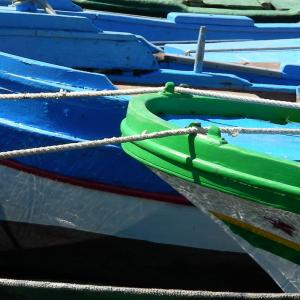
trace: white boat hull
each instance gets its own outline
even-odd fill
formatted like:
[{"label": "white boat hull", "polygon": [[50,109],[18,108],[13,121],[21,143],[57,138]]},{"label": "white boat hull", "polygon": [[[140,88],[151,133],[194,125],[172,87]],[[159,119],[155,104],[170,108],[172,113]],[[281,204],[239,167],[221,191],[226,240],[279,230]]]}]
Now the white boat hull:
[{"label": "white boat hull", "polygon": [[[198,210],[194,207],[122,195],[91,189],[53,180],[0,165],[0,188],[1,192],[0,205],[0,220],[61,227],[94,233],[166,244],[221,251],[242,252],[232,239],[228,237],[204,214],[199,218]],[[36,244],[26,245],[30,247],[40,247],[52,245],[41,245],[37,239]]]},{"label": "white boat hull", "polygon": [[[47,280],[70,280],[80,282],[90,282],[115,285],[149,287],[221,290],[266,292],[277,290],[272,281],[243,251],[240,247],[203,213],[199,219],[199,211],[196,207],[123,195],[80,186],[49,178],[8,166],[0,165],[0,276],[17,278],[20,274],[24,274],[25,278],[43,278]],[[248,272],[257,279],[250,288],[246,284],[244,272]],[[201,276],[195,276],[195,269],[201,269]]]},{"label": "white boat hull", "polygon": [[199,185],[167,174],[156,170],[152,170],[158,175],[180,193],[195,205],[201,209],[200,214],[206,213],[227,232],[229,236],[233,237],[243,249],[253,257],[271,276],[285,292],[300,292],[300,269],[299,265],[285,258],[274,254],[259,247],[254,246],[238,235],[234,233],[225,223],[236,225],[263,238],[276,242],[283,246],[298,250],[300,249],[300,218],[298,214],[277,209],[253,202],[248,201],[214,190],[203,187]]}]

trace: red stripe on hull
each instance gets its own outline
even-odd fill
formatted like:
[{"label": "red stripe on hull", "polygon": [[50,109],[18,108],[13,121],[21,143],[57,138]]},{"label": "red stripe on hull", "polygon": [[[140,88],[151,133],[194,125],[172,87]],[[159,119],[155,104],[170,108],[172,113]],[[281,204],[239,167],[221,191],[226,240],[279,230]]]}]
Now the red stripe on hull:
[{"label": "red stripe on hull", "polygon": [[14,169],[24,172],[32,174],[52,180],[66,183],[86,188],[97,190],[129,196],[137,197],[159,201],[183,205],[192,205],[185,198],[179,195],[170,195],[162,193],[145,192],[140,190],[132,189],[104,184],[96,182],[88,181],[60,175],[53,173],[48,172],[44,170],[38,169],[18,163],[13,161],[7,160],[1,160],[0,164],[8,167]]}]

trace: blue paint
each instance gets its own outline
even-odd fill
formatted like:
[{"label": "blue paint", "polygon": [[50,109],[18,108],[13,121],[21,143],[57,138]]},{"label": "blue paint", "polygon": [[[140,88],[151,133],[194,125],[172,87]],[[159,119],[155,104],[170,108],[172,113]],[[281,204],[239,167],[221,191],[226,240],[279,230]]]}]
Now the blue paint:
[{"label": "blue paint", "polygon": [[123,32],[130,32],[134,34],[140,35],[150,41],[156,41],[160,42],[171,41],[178,41],[197,40],[199,30],[200,26],[206,26],[207,30],[206,41],[235,40],[247,40],[282,39],[299,37],[300,29],[300,24],[296,23],[288,24],[255,24],[251,18],[240,16],[204,15],[198,14],[170,13],[166,19],[133,16],[124,14],[118,14],[106,12],[97,12],[85,10],[76,14],[84,15],[92,20],[95,25],[103,30],[107,30]]},{"label": "blue paint", "polygon": [[[140,37],[127,33],[100,31],[93,23],[91,19],[80,16],[48,15],[40,12],[36,13],[17,12],[11,9],[5,8],[0,11],[0,36],[1,40],[0,50],[17,55],[69,67],[101,71],[118,71],[110,74],[111,80],[132,84],[161,85],[168,81],[172,81],[178,84],[183,83],[195,87],[230,89],[236,89],[246,91],[274,91],[295,94],[296,89],[300,84],[300,75],[298,66],[282,67],[279,78],[255,74],[244,71],[234,71],[224,68],[208,68],[204,65],[202,73],[192,73],[192,65],[185,65],[181,63],[167,63],[161,62],[153,55],[160,50]],[[228,26],[230,18],[220,16],[219,21],[225,22]],[[213,17],[205,16],[208,23],[218,22]],[[243,27],[247,27],[250,21],[243,18]],[[178,19],[184,24],[185,17]],[[176,15],[171,15],[173,19],[177,19]],[[234,20],[239,20],[239,17],[234,17]]]},{"label": "blue paint", "polygon": [[[300,135],[280,134],[239,134],[238,136],[234,137],[228,134],[221,134],[230,144],[251,150],[270,155],[282,158],[296,161],[300,159],[299,149]],[[267,121],[246,118],[234,117],[205,116],[179,115],[164,115],[163,118],[173,124],[175,124],[181,127],[185,127],[194,122],[200,122],[202,127],[208,127],[214,125],[220,127],[230,127],[263,128],[300,129],[300,124],[291,122],[284,125],[277,124]]]},{"label": "blue paint", "polygon": [[163,69],[136,75],[128,73],[120,75],[108,74],[108,77],[113,81],[130,84],[157,85],[162,85],[168,81],[173,81],[176,85],[185,84],[197,88],[211,88],[242,91],[255,92],[279,92],[292,94],[296,94],[296,89],[300,84],[300,78],[296,72],[298,67],[287,69],[290,73],[286,73],[282,72],[281,78],[274,78],[250,73],[236,72],[223,72],[205,68],[202,73],[195,73],[191,70],[194,66],[183,66],[189,70]]},{"label": "blue paint", "polygon": [[[49,100],[0,101],[0,151],[50,145],[89,140],[120,135],[119,125],[121,121],[125,116],[129,97],[95,97],[89,98]],[[120,187],[135,189],[143,191],[171,194],[176,194],[173,190],[142,165],[126,155],[119,146],[109,145],[103,147],[43,155],[24,157],[15,160],[25,165],[73,178]],[[111,90],[115,88],[104,75],[94,74],[25,59],[6,54],[0,53],[0,93],[53,91],[66,90],[78,91],[87,89],[96,90]],[[111,167],[118,166],[118,171]]]},{"label": "blue paint", "polygon": [[[299,37],[300,29],[300,24],[255,24],[251,18],[240,16],[204,15],[198,14],[174,13],[170,13],[166,19],[143,17],[105,12],[98,12],[90,10],[82,10],[68,0],[49,0],[49,3],[56,9],[58,14],[88,17],[95,26],[102,30],[124,32],[130,32],[134,34],[140,35],[151,41],[165,42],[178,41],[185,41],[189,40],[196,41],[200,26],[207,26],[207,41],[228,40],[250,40],[281,39],[294,38]],[[14,8],[1,7],[1,11],[13,10]],[[6,5],[5,0],[1,0],[0,3]]]},{"label": "blue paint", "polygon": [[28,2],[30,3],[20,3],[20,4],[16,6],[16,10],[18,11],[31,12],[36,12],[37,8],[35,4]]},{"label": "blue paint", "polygon": [[49,15],[41,13],[33,13],[11,11],[0,11],[0,51],[7,52],[12,54],[61,65],[78,68],[106,70],[115,69],[126,70],[130,69],[149,70],[157,69],[157,63],[152,54],[159,50],[142,38],[126,33],[103,32],[93,25],[89,19],[77,16],[71,16]]},{"label": "blue paint", "polygon": [[[211,43],[207,43],[205,49],[205,60],[225,62],[277,62],[293,64],[300,64],[300,39],[283,39],[281,40],[248,41]],[[169,44],[165,45],[164,50],[167,53],[179,55],[188,55],[194,57],[196,49],[196,43],[191,44]]]},{"label": "blue paint", "polygon": [[[78,11],[78,12],[82,11],[81,7],[73,3],[72,1],[68,0],[58,0],[60,1],[52,0],[48,0],[47,2],[57,10],[74,11],[74,12]],[[12,2],[11,0],[0,0],[0,5],[3,6],[10,6]]]}]

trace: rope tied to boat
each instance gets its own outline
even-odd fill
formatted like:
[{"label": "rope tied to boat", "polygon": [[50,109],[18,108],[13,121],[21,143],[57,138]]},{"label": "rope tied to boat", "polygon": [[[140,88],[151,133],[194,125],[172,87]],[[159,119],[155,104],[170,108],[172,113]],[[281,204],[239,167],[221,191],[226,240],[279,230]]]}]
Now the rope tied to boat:
[{"label": "rope tied to boat", "polygon": [[[194,126],[192,127],[184,128],[167,130],[156,132],[148,133],[145,131],[140,134],[128,136],[107,138],[96,140],[79,142],[41,147],[8,151],[0,152],[0,159],[8,159],[32,155],[44,154],[63,151],[78,150],[88,148],[93,148],[107,145],[141,141],[151,139],[159,138],[182,135],[197,134],[206,134],[209,128],[203,127]],[[226,127],[222,128],[221,126],[220,131],[226,133],[232,134],[235,136],[240,133],[257,134],[300,134],[300,129],[294,129],[256,128]]]},{"label": "rope tied to boat", "polygon": [[[84,91],[73,91],[69,92],[62,90],[58,92],[25,93],[4,94],[0,94],[0,101],[19,100],[39,100],[52,99],[56,100],[68,98],[96,97],[101,97],[134,95],[150,93],[162,92],[166,91],[166,88],[162,86],[163,87],[149,87],[120,90]],[[185,94],[202,96],[207,97],[215,97],[221,100],[228,100],[246,103],[260,104],[279,107],[285,108],[300,109],[300,103],[296,103],[263,98],[258,98],[242,96],[231,93],[225,94],[221,92],[213,91],[209,91],[205,90],[182,87],[179,86],[174,88],[174,92]]]},{"label": "rope tied to boat", "polygon": [[0,280],[0,289],[9,291],[13,295],[32,295],[34,291],[39,291],[40,299],[50,298],[54,298],[61,293],[66,294],[65,298],[72,299],[98,299],[107,297],[106,295],[111,296],[108,298],[147,299],[156,299],[207,300],[289,300],[287,299],[299,300],[300,294],[298,293],[254,293],[232,292],[218,292],[189,290],[169,289],[138,288],[92,285],[72,283],[56,282],[8,279],[2,278]]},{"label": "rope tied to boat", "polygon": [[300,134],[300,129],[294,129],[274,128],[255,128],[235,127],[221,127],[220,129],[222,133],[226,133],[234,137],[238,136],[238,135],[243,133],[246,134],[292,134],[296,134],[294,135]]}]

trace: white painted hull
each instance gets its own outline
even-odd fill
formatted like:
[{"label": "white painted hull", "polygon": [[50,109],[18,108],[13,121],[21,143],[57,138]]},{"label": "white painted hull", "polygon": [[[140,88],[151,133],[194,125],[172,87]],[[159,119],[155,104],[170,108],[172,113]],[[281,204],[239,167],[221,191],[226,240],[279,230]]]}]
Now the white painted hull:
[{"label": "white painted hull", "polygon": [[[145,199],[105,192],[81,187],[45,178],[14,169],[0,164],[0,220],[61,227],[105,235],[148,241],[156,243],[222,251],[242,252],[241,248],[204,214],[199,217],[199,212],[195,207]],[[24,248],[55,246],[57,242],[49,240],[49,244],[45,245],[45,241],[36,240],[27,245],[25,240]]]},{"label": "white painted hull", "polygon": [[[201,217],[204,211],[208,215],[227,232],[229,236],[233,237],[243,249],[253,257],[271,276],[285,292],[300,292],[300,266],[291,261],[271,253],[260,248],[255,247],[239,236],[235,234],[222,221],[214,216],[222,216],[222,219],[230,218],[234,222],[238,222],[256,230],[256,233],[262,236],[266,233],[267,238],[277,241],[283,245],[300,245],[300,218],[298,214],[277,209],[241,199],[236,197],[203,187],[197,184],[183,180],[159,171],[152,170],[158,175],[180,193],[195,205],[201,209]],[[289,230],[284,230],[277,226],[273,226],[276,219],[287,225]]]}]

